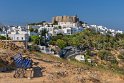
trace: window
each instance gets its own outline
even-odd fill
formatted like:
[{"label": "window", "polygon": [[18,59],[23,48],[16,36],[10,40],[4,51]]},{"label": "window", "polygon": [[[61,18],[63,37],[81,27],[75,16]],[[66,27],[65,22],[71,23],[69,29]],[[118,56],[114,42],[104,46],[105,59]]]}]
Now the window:
[{"label": "window", "polygon": [[17,40],[19,40],[19,37],[17,37]]},{"label": "window", "polygon": [[23,36],[22,39],[23,41]]},{"label": "window", "polygon": [[67,33],[71,32],[71,30],[67,29]]}]

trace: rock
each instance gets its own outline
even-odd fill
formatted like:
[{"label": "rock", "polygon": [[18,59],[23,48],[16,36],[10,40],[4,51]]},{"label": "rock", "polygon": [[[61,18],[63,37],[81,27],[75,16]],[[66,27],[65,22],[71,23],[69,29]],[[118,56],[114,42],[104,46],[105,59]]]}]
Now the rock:
[{"label": "rock", "polygon": [[53,78],[53,77],[58,79],[62,77],[64,78],[64,77],[68,76],[68,72],[66,71],[57,71],[50,74],[52,75],[48,75],[51,77],[49,78]]},{"label": "rock", "polygon": [[83,77],[79,76],[76,76],[74,79],[79,83],[85,83],[87,79]]},{"label": "rock", "polygon": [[62,67],[61,63],[56,63],[52,65],[54,66],[52,67]]},{"label": "rock", "polygon": [[100,80],[92,77],[91,76],[88,80],[94,83],[101,83]]},{"label": "rock", "polygon": [[46,77],[50,80],[54,80],[54,76],[51,74],[50,74]]}]

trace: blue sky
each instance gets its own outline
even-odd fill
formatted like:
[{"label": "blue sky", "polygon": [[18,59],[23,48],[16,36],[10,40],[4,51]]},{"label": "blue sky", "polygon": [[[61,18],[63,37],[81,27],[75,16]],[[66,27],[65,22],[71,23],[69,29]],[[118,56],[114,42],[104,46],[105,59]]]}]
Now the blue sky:
[{"label": "blue sky", "polygon": [[47,21],[49,21],[50,22],[52,17],[58,15],[75,15],[77,14],[80,18],[80,20],[84,21],[90,24],[94,24],[106,26],[112,28],[123,30],[124,30],[124,0],[0,0],[0,22],[4,24],[16,24],[20,25],[32,22]]}]

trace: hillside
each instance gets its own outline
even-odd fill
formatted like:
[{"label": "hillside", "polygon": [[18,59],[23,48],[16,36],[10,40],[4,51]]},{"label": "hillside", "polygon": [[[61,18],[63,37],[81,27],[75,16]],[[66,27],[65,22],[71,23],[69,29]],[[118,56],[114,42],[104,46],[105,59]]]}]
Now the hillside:
[{"label": "hillside", "polygon": [[[123,45],[124,36],[119,34],[115,37],[112,37],[108,35],[106,36],[102,35],[98,33],[94,33],[89,30],[80,33],[69,36],[61,36],[61,35],[51,38],[53,39],[49,42],[52,44],[55,44],[59,46],[61,49],[69,45],[77,47],[80,47],[80,51],[81,49],[84,53],[86,60],[90,58],[93,62],[92,64],[88,63],[87,61],[85,62],[81,62],[77,61],[73,58],[70,58],[69,60],[61,58],[58,58],[52,55],[48,55],[40,53],[41,52],[32,51],[28,51],[21,49],[15,49],[17,48],[16,45],[10,44],[9,48],[7,49],[4,43],[0,44],[0,67],[6,67],[10,68],[10,70],[7,72],[0,72],[0,83],[26,83],[59,83],[57,82],[62,83],[124,83],[124,68],[123,70],[124,64],[123,65],[124,57],[124,43]],[[11,68],[13,68],[11,57],[18,53],[21,53],[26,56],[30,57],[36,63],[33,67],[34,73],[33,72],[34,76],[31,80],[29,80],[26,78],[13,78],[14,70],[11,70]]]},{"label": "hillside", "polygon": [[[67,36],[59,34],[58,36],[53,36],[51,42],[50,40],[50,44],[60,46],[58,47],[62,49],[68,46],[72,46],[76,48],[76,51],[78,48],[79,53],[83,56],[85,57],[85,64],[87,64],[87,60],[90,59],[91,59],[93,63],[91,64],[95,66],[95,65],[100,66],[103,68],[112,69],[110,70],[114,71],[124,74],[124,63],[123,65],[124,59],[124,34],[116,34],[116,36],[113,36],[115,37],[109,35],[109,33],[105,35],[98,33],[90,29],[87,29],[82,32],[72,35],[67,35]],[[64,56],[68,56],[70,55],[66,54],[61,56],[64,58],[67,58]],[[72,58],[74,58],[73,56]]]},{"label": "hillside", "polygon": [[[49,55],[43,54],[36,52],[32,52],[27,54],[32,58],[34,62],[38,62],[38,65],[33,66],[34,69],[38,67],[41,68],[41,72],[38,73],[39,75],[40,73],[43,75],[40,77],[35,77],[30,80],[29,80],[26,78],[22,78],[16,79],[18,78],[13,78],[14,71],[12,71],[4,73],[0,72],[0,83],[14,83],[12,82],[21,83],[51,83],[70,83],[123,83],[124,81],[124,76],[115,72],[97,67],[93,67],[82,63],[74,60],[70,61],[64,60],[66,59],[62,59]],[[4,49],[3,51],[5,51]]]}]

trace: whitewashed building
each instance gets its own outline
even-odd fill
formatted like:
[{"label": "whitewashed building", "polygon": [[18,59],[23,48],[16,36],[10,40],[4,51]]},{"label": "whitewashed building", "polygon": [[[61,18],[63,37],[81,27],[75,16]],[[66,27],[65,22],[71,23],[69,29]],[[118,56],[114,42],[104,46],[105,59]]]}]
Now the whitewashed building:
[{"label": "whitewashed building", "polygon": [[68,22],[58,22],[58,26],[65,27],[63,28],[73,27],[77,27],[78,25],[78,23]]},{"label": "whitewashed building", "polygon": [[29,39],[29,37],[27,33],[28,32],[20,32],[22,33],[18,32],[12,32],[8,34],[8,38],[9,37],[13,40],[26,41],[30,40]]},{"label": "whitewashed building", "polygon": [[8,37],[9,37],[13,40],[26,41],[30,40],[29,39],[29,36],[27,32],[26,28],[24,28],[20,26],[18,27],[12,27],[7,30]]},{"label": "whitewashed building", "polygon": [[94,25],[90,25],[90,28],[93,29],[97,32],[99,32],[104,35],[109,34],[109,35],[114,36],[118,33],[123,34],[123,31],[117,30],[119,31],[117,31],[113,29],[108,29],[107,27]]}]

